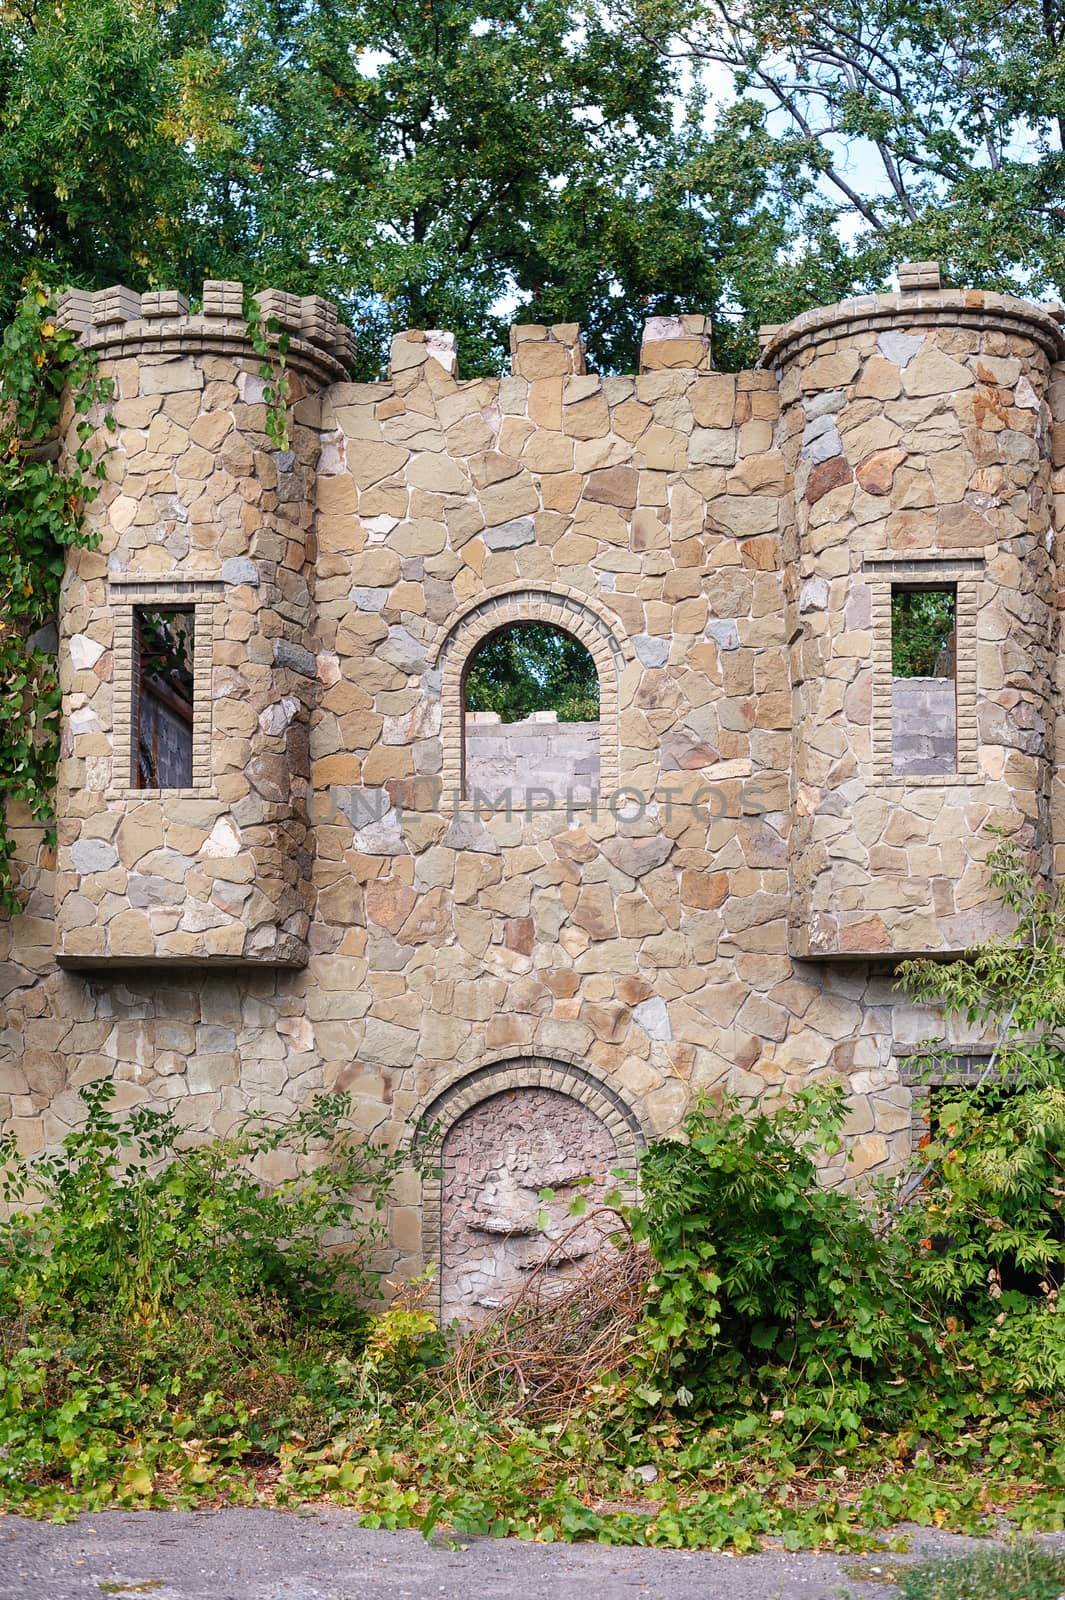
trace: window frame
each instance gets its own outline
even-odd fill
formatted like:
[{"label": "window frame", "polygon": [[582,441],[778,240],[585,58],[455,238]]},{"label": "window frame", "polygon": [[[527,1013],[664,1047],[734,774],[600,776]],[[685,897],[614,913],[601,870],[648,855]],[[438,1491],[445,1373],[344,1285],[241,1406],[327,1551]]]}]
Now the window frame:
[{"label": "window frame", "polygon": [[[599,783],[589,800],[561,797],[550,807],[537,805],[533,814],[592,812],[620,790],[619,708],[621,675],[631,655],[608,621],[581,596],[524,587],[488,596],[461,615],[445,632],[430,664],[440,669],[442,706],[442,769],[440,779],[442,810],[452,814],[486,814],[487,807],[465,796],[465,680],[467,665],[486,638],[513,624],[535,623],[556,627],[577,639],[591,653],[599,678]],[[524,813],[517,807],[513,815],[520,821]]]},{"label": "window frame", "polygon": [[[114,617],[114,707],[112,733],[112,779],[108,792],[110,798],[137,799],[186,798],[217,798],[212,782],[211,757],[212,711],[211,684],[219,605],[225,586],[221,581],[202,580],[154,582],[140,578],[127,579],[111,578],[110,599]],[[146,788],[135,785],[139,715],[138,612],[144,610],[181,610],[193,612],[193,686],[192,785],[187,788]]]},{"label": "window frame", "polygon": [[[982,782],[978,757],[977,698],[977,616],[979,583],[984,571],[984,557],[959,555],[955,557],[921,556],[865,558],[862,575],[870,585],[873,646],[872,762],[874,783],[880,786],[937,788]],[[956,729],[955,766],[952,772],[927,774],[896,772],[893,763],[893,731],[892,592],[896,589],[955,589],[955,663]]]},{"label": "window frame", "polygon": [[[906,780],[913,776],[946,776],[958,771],[958,667],[957,656],[958,626],[958,583],[939,580],[935,582],[924,581],[892,582],[890,588],[890,620],[892,667],[892,770],[894,775]],[[895,672],[895,598],[905,594],[934,594],[949,595],[951,599],[952,649],[952,670],[948,677],[937,678],[933,673],[932,681],[949,682],[953,685],[953,765],[944,772],[934,774],[910,772],[895,766],[896,710],[894,688],[897,682],[921,681],[929,678],[928,674],[911,674],[900,678]]]}]

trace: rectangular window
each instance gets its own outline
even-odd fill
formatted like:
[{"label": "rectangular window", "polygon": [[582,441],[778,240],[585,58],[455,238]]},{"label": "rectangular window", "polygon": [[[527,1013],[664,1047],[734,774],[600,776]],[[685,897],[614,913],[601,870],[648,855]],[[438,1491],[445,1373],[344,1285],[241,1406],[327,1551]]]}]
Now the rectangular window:
[{"label": "rectangular window", "polygon": [[955,584],[935,586],[896,584],[891,588],[892,728],[892,771],[897,774],[949,774],[958,770],[956,647],[956,606],[957,588]]},{"label": "rectangular window", "polygon": [[158,608],[138,605],[134,610],[133,693],[134,731],[132,787],[140,789],[169,789],[193,787],[194,670],[195,614],[193,607]]}]

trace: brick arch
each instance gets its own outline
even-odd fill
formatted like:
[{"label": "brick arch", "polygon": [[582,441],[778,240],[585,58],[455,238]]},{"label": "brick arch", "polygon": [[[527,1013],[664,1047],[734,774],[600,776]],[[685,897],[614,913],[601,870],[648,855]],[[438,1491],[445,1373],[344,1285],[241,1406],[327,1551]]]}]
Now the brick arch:
[{"label": "brick arch", "polygon": [[492,634],[516,623],[538,623],[556,627],[576,638],[590,652],[597,671],[600,691],[600,791],[609,795],[619,786],[619,694],[621,673],[632,652],[627,640],[620,638],[606,612],[596,603],[569,590],[556,591],[524,586],[490,593],[468,608],[444,630],[430,656],[430,664],[440,669],[442,709],[442,790],[445,795],[460,795],[463,784],[464,729],[463,683],[467,665],[479,645]]},{"label": "brick arch", "polygon": [[636,1111],[616,1089],[601,1080],[575,1057],[556,1052],[549,1057],[532,1054],[520,1056],[506,1055],[482,1063],[479,1067],[459,1073],[424,1100],[415,1115],[411,1146],[430,1161],[429,1168],[422,1180],[422,1254],[426,1262],[441,1263],[443,1187],[441,1167],[431,1164],[440,1157],[445,1137],[465,1113],[499,1093],[514,1088],[547,1089],[568,1096],[598,1116],[614,1140],[618,1166],[636,1173],[647,1139]]}]

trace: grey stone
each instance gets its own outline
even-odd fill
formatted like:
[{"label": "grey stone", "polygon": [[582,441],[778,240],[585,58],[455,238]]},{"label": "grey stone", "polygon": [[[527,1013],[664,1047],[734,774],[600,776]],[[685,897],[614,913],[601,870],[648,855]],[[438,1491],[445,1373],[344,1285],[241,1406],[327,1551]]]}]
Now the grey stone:
[{"label": "grey stone", "polygon": [[605,840],[600,845],[601,853],[611,865],[631,878],[638,878],[664,864],[673,850],[675,841],[666,835],[642,839],[631,839],[620,836]]},{"label": "grey stone", "polygon": [[397,626],[390,629],[388,638],[376,647],[376,655],[406,674],[419,672],[424,666],[426,658],[426,649],[424,644],[417,640],[403,627]]},{"label": "grey stone", "polygon": [[802,456],[814,465],[840,455],[842,451],[842,445],[839,433],[834,424],[802,448]]},{"label": "grey stone", "polygon": [[281,700],[266,707],[259,714],[258,723],[263,732],[271,736],[278,736],[286,730],[300,709],[300,701],[292,696],[285,696]]},{"label": "grey stone", "polygon": [[486,547],[493,551],[497,551],[516,548],[535,542],[535,532],[532,517],[525,516],[516,518],[485,531],[483,538]]},{"label": "grey stone", "polygon": [[801,587],[799,599],[799,607],[800,613],[823,610],[827,607],[829,596],[829,584],[823,577],[817,576],[805,581]]},{"label": "grey stone", "polygon": [[376,787],[351,788],[340,785],[333,785],[330,790],[330,796],[337,809],[347,816],[354,828],[359,829],[385,822],[392,815],[391,827],[398,827],[398,821],[392,812],[392,801],[387,789]]},{"label": "grey stone", "polygon": [[722,650],[733,650],[739,647],[739,640],[738,629],[736,621],[731,619],[712,619],[707,624],[705,631],[707,635],[715,641]]},{"label": "grey stone", "polygon": [[920,335],[910,335],[899,332],[889,331],[879,334],[878,347],[882,355],[888,360],[903,368],[912,360],[924,343],[924,337]]},{"label": "grey stone", "polygon": [[479,853],[494,855],[500,854],[500,846],[492,832],[474,816],[461,815],[455,817],[441,841],[444,846],[457,850],[467,850]]},{"label": "grey stone", "polygon": [[834,417],[827,415],[819,415],[806,422],[803,433],[803,444],[809,444],[826,433],[836,428]]},{"label": "grey stone", "polygon": [[672,1032],[666,1003],[659,997],[653,997],[633,1007],[632,1017],[653,1041],[667,1042],[672,1039]]},{"label": "grey stone", "polygon": [[670,641],[646,635],[635,635],[632,642],[638,658],[646,668],[661,668],[667,663],[670,651]]},{"label": "grey stone", "polygon": [[118,853],[114,846],[102,840],[89,838],[77,841],[71,848],[71,860],[76,871],[82,874],[87,874],[109,870],[118,864],[119,858]]},{"label": "grey stone", "polygon": [[731,466],[736,462],[737,436],[735,428],[703,428],[697,427],[692,430],[689,457],[690,461],[695,464]]},{"label": "grey stone", "polygon": [[234,1030],[217,1024],[201,1024],[196,1026],[196,1048],[198,1052],[206,1054],[216,1054],[234,1052],[237,1047],[237,1037]]},{"label": "grey stone", "polygon": [[365,827],[354,830],[353,843],[355,849],[368,855],[395,856],[409,853],[398,819],[393,816],[384,819],[378,823],[372,823]]},{"label": "grey stone", "polygon": [[369,588],[355,586],[350,593],[350,597],[359,610],[370,612],[379,612],[386,604],[391,591],[387,588]]},{"label": "grey stone", "polygon": [[837,389],[819,394],[803,401],[804,410],[807,418],[811,420],[827,414],[833,414],[839,411],[843,406],[845,399],[844,391]]},{"label": "grey stone", "polygon": [[136,873],[131,873],[128,880],[127,892],[131,906],[140,909],[149,909],[155,906],[180,904],[184,901],[186,894],[184,883],[174,883],[160,876]]},{"label": "grey stone", "polygon": [[287,667],[305,677],[312,678],[316,676],[316,659],[313,653],[302,646],[281,639],[274,642],[273,654],[275,665],[282,667]]},{"label": "grey stone", "polygon": [[246,584],[257,588],[260,581],[259,569],[255,561],[247,558],[233,557],[227,559],[222,563],[221,574],[224,581],[233,584]]}]

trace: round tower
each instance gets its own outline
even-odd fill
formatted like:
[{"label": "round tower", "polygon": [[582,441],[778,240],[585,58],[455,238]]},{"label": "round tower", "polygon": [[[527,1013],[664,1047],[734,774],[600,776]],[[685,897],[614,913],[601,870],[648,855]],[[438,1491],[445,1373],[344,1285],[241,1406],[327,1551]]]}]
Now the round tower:
[{"label": "round tower", "polygon": [[1057,652],[1055,551],[1052,525],[1049,391],[1052,366],[1065,352],[1057,310],[999,294],[942,289],[935,263],[901,267],[899,293],[867,296],[811,312],[767,333],[762,363],[778,372],[782,405],[782,447],[794,476],[795,501],[786,550],[786,598],[793,699],[790,859],[790,944],[793,955],[808,958],[960,951],[999,928],[1003,916],[983,863],[997,827],[1017,839],[1040,871],[1049,867],[1048,801],[1053,770],[1053,677]]},{"label": "round tower", "polygon": [[257,297],[257,315],[276,322],[287,343],[282,393],[287,415],[287,448],[280,448],[266,412],[280,373],[255,349],[240,283],[207,282],[199,315],[174,291],[137,296],[125,288],[62,296],[59,319],[78,330],[114,384],[113,431],[100,416],[96,442],[106,459],[107,482],[87,513],[97,548],[69,553],[60,618],[64,742],[58,778],[57,958],[65,965],[201,961],[299,965],[307,959],[307,887],[312,848],[307,819],[308,727],[316,680],[312,606],[315,476],[319,443],[313,395],[348,370],[353,341],[328,301],[267,291]]}]

